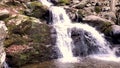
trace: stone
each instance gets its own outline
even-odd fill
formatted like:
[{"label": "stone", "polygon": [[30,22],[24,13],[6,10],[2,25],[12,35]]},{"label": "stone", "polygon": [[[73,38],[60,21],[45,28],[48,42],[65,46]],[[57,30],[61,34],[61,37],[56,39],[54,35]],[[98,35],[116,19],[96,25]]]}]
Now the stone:
[{"label": "stone", "polygon": [[32,2],[28,2],[27,4],[28,10],[27,8],[24,12],[25,15],[38,18],[42,19],[46,19],[47,18],[49,14],[48,15],[49,11],[48,13],[48,7],[44,5],[40,4],[42,3],[38,1],[34,1]]},{"label": "stone", "polygon": [[10,15],[9,11],[5,9],[4,10],[0,10],[0,20],[2,20],[9,17]]},{"label": "stone", "polygon": [[111,30],[110,35],[113,39],[114,44],[115,43],[119,43],[120,45],[120,26],[118,25],[113,25],[112,27],[111,25]]},{"label": "stone", "polygon": [[88,15],[90,16],[85,16],[87,17],[83,18],[83,23],[86,23],[94,27],[101,32],[102,32],[107,28],[110,26],[115,24],[115,23],[109,20],[102,18],[98,16],[92,15]]},{"label": "stone", "polygon": [[[49,60],[58,58],[58,55],[55,45],[52,45],[52,43],[51,32],[52,32],[54,33],[54,29],[53,31],[51,31],[51,28],[51,27],[46,24],[42,23],[37,23],[30,21],[25,21],[23,22],[18,25],[13,25],[17,27],[14,28],[14,30],[10,30],[8,31],[12,33],[9,33],[7,38],[4,43],[5,43],[9,44],[8,43],[10,44],[6,46],[7,59],[7,63],[12,67],[12,66],[17,67],[19,67],[20,66],[28,63],[41,62]],[[12,44],[11,42],[9,43],[9,41],[12,41]]]},{"label": "stone", "polygon": [[5,61],[6,57],[6,54],[4,48],[4,44],[3,43],[6,36],[6,30],[5,32],[4,27],[3,29],[1,25],[0,27],[0,68],[3,67],[4,67],[4,63],[7,61]]},{"label": "stone", "polygon": [[17,14],[19,15],[13,15],[6,20],[7,24],[13,24],[18,25],[27,20],[31,21],[35,23],[41,23],[40,20],[34,17],[30,17],[25,15]]}]

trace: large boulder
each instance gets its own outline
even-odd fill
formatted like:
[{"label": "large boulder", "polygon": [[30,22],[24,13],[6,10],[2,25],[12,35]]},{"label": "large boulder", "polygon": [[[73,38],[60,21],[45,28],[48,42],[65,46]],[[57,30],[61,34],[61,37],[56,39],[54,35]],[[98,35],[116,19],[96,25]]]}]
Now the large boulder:
[{"label": "large boulder", "polygon": [[112,25],[114,25],[114,22],[108,20],[100,17],[99,16],[89,15],[91,16],[87,16],[83,19],[83,23],[86,23],[94,27],[98,30],[102,32],[107,28]]},{"label": "large boulder", "polygon": [[73,47],[73,52],[74,56],[87,56],[91,54],[96,54],[100,53],[99,46],[100,48],[100,44],[97,43],[96,38],[93,37],[90,32],[85,31],[87,30],[81,29],[73,28],[71,32],[71,37],[73,41],[74,46]]},{"label": "large boulder", "polygon": [[73,28],[71,34],[71,36],[73,40],[74,47],[73,52],[74,56],[84,56],[88,55],[88,47],[86,43],[85,45],[85,36],[83,35],[84,31],[83,30],[79,30],[75,28]]},{"label": "large boulder", "polygon": [[51,31],[51,27],[46,24],[33,21],[34,19],[32,21],[31,16],[29,19],[29,16],[26,20],[22,19],[22,21],[18,24],[9,24],[9,20],[8,22],[6,22],[8,29],[8,34],[6,40],[4,42],[6,48],[7,58],[7,63],[12,67],[18,67],[25,64],[29,63],[40,62],[47,60],[50,60],[58,57],[56,48],[55,46],[52,46]]},{"label": "large boulder", "polygon": [[105,35],[106,35],[112,38],[113,43],[118,43],[116,44],[120,43],[120,26],[118,25],[113,25],[109,27],[104,30]]},{"label": "large boulder", "polygon": [[24,12],[25,15],[38,18],[42,19],[46,19],[48,16],[49,11],[48,13],[48,7],[44,5],[42,5],[42,3],[38,1],[32,1],[34,2],[28,2],[27,5],[28,10],[27,8]]}]

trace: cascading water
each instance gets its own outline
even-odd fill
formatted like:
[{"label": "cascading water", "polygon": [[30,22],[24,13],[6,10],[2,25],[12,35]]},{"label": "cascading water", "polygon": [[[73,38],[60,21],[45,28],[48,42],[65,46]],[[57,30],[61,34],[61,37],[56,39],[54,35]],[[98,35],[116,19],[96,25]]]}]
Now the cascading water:
[{"label": "cascading water", "polygon": [[49,7],[53,4],[51,3],[46,0],[39,0],[42,4],[47,6],[48,7]]},{"label": "cascading water", "polygon": [[65,10],[64,9],[60,7],[53,6],[51,7],[50,8],[51,13],[52,11],[52,16],[53,20],[52,21],[53,25],[56,30],[57,34],[57,40],[56,44],[58,47],[61,53],[63,58],[61,60],[64,62],[70,62],[74,60],[75,62],[75,59],[73,57],[72,48],[73,50],[72,45],[73,45],[72,42],[71,36],[71,32],[69,32],[69,29],[65,26],[68,24],[72,24],[69,22],[71,22],[69,18],[66,14]]},{"label": "cascading water", "polygon": [[[71,22],[68,16],[63,8],[54,6],[51,6],[51,2],[50,4],[47,0],[40,0],[44,5],[48,5],[49,9],[50,7],[49,11],[50,10],[52,14],[52,21],[53,25],[56,30],[57,34],[57,40],[56,44],[58,47],[64,60],[62,61],[73,62],[76,60],[73,60],[74,56],[72,51],[74,47],[73,41],[71,37],[71,35],[72,29],[77,28],[75,29],[82,30],[88,33],[88,35],[85,35],[83,32],[83,36],[88,40],[89,40],[90,44],[90,46],[97,46],[98,50],[98,53],[96,54],[92,54],[92,58],[93,57],[100,59],[101,59],[101,55],[103,60],[104,60],[109,57],[110,59],[107,60],[116,60],[115,56],[114,55],[114,54],[109,47],[109,45],[104,38],[102,34],[101,34],[94,28],[88,25],[84,24],[76,23],[78,24],[73,23],[75,24],[71,23]],[[83,44],[87,43],[83,40],[80,40],[85,43]]]}]

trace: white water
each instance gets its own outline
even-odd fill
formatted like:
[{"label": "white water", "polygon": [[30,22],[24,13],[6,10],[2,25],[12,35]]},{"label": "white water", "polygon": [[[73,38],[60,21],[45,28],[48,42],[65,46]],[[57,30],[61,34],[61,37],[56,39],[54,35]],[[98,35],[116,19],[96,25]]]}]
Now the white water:
[{"label": "white water", "polygon": [[53,4],[51,3],[46,0],[39,0],[42,4],[47,6],[48,7],[49,7]]},{"label": "white water", "polygon": [[[74,28],[79,29],[77,30],[83,29],[81,30],[85,31],[89,33],[89,36],[85,36],[86,38],[91,39],[90,42],[90,43],[94,44],[91,46],[97,45],[99,50],[99,54],[96,54],[89,56],[93,58],[93,57],[98,59],[110,61],[118,61],[118,57],[117,59],[116,57],[109,47],[109,45],[104,38],[103,35],[99,33],[96,29],[86,24],[82,24],[78,23],[76,24],[71,23],[71,22],[69,18],[64,9],[60,7],[52,6],[50,8],[51,3],[49,4],[49,2],[46,1],[48,0],[39,0],[45,5],[46,5],[50,4],[49,5],[50,11],[52,12],[52,16],[53,20],[52,21],[53,25],[56,30],[57,34],[57,40],[56,44],[58,47],[60,51],[62,56],[63,56],[62,61],[69,62],[74,62],[78,60],[74,58],[72,51],[74,44],[73,46],[73,41],[71,37],[71,30]],[[84,40],[83,42],[85,42]]]}]

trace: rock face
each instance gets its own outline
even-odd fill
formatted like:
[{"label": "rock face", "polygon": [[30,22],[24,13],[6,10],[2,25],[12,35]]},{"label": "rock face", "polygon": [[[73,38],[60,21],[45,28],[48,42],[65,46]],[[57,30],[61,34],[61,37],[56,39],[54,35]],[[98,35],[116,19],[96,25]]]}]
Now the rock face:
[{"label": "rock face", "polygon": [[11,19],[9,19],[7,23],[6,23],[8,27],[8,34],[6,40],[4,42],[6,48],[7,58],[7,64],[8,62],[9,66],[14,67],[18,67],[25,64],[30,63],[37,62],[41,62],[46,60],[50,60],[54,58],[58,58],[56,49],[54,45],[50,45],[52,44],[51,34],[50,30],[51,32],[51,27],[46,24],[40,23],[38,23],[40,22],[35,20],[37,19],[31,19],[31,17],[27,17],[27,19],[21,19],[19,24],[15,24],[13,23],[9,24],[9,23]]},{"label": "rock face", "polygon": [[[3,67],[4,67],[5,60],[6,56],[6,54],[4,50],[4,44],[3,43],[5,39],[6,35],[6,30],[3,28],[7,26],[3,26],[3,23],[0,23],[0,68]],[[4,23],[4,25],[5,25],[5,24]]]}]

